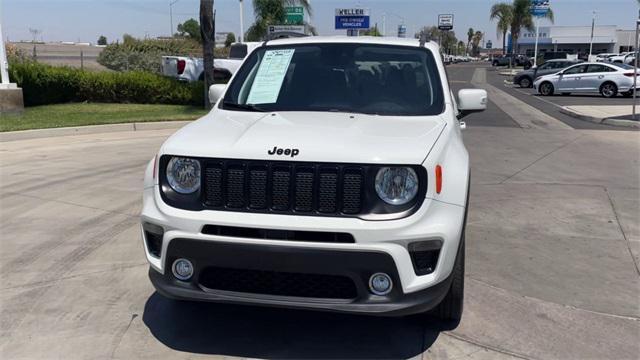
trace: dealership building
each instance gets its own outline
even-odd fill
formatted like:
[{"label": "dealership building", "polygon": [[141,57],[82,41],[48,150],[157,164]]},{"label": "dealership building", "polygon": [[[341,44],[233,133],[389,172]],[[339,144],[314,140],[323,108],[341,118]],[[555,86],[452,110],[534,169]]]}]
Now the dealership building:
[{"label": "dealership building", "polygon": [[[553,51],[565,52],[569,54],[575,54],[584,55],[589,53],[591,34],[591,26],[548,26],[544,27],[539,27],[538,50],[541,53]],[[593,44],[592,54],[605,53],[616,53],[633,50],[635,34],[635,30],[624,30],[618,29],[616,25],[602,25],[594,27]],[[536,36],[535,31],[531,32],[523,29],[518,40],[518,46],[517,53],[533,56]],[[509,37],[509,48],[511,48],[511,40]]]}]

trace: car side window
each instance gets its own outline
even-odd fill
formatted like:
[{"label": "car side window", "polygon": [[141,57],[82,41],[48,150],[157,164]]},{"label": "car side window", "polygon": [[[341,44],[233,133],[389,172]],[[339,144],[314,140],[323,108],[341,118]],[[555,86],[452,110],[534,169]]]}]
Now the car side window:
[{"label": "car side window", "polygon": [[603,65],[597,65],[591,64],[593,65],[589,65],[588,68],[587,72],[590,73],[595,73],[608,72],[612,70],[610,67]]},{"label": "car side window", "polygon": [[587,66],[585,65],[579,65],[581,66],[576,66],[568,69],[565,71],[564,72],[565,75],[575,74],[584,73],[586,70]]},{"label": "car side window", "polygon": [[538,70],[543,70],[553,68],[553,63],[546,63],[538,67]]}]

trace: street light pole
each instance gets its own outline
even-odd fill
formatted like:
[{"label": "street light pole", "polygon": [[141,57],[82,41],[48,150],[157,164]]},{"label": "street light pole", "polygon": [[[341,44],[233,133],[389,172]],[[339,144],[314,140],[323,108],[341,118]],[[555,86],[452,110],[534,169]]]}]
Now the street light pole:
[{"label": "street light pole", "polygon": [[592,54],[593,42],[594,33],[595,21],[596,13],[597,12],[593,11],[592,22],[591,30],[590,45],[589,52],[589,56],[588,60],[590,61],[590,58]]},{"label": "street light pole", "polygon": [[535,42],[534,51],[533,68],[536,68],[537,66],[537,56],[538,50],[539,30],[539,16],[536,16],[536,38]]},{"label": "street light pole", "polygon": [[639,39],[640,17],[640,10],[639,12],[638,18],[636,21],[635,38],[634,51],[636,52],[635,57],[634,63],[633,90],[633,119],[637,121],[636,105],[637,107],[637,91],[635,87],[637,84],[637,80],[638,76],[637,76],[640,53],[638,51],[639,43],[640,45]]},{"label": "street light pole", "polygon": [[174,30],[173,26],[172,11],[172,6],[180,0],[174,0],[169,3],[170,11],[170,24],[171,30],[169,34],[170,37],[173,37]]},{"label": "street light pole", "polygon": [[244,40],[244,30],[243,11],[243,0],[239,0],[240,21],[240,32],[239,41],[241,44]]}]

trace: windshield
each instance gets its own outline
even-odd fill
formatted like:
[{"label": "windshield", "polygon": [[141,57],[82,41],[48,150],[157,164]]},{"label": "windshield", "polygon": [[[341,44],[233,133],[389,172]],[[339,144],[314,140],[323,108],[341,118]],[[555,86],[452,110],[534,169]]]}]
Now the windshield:
[{"label": "windshield", "polygon": [[383,115],[437,115],[443,111],[444,95],[435,60],[431,52],[425,48],[362,44],[305,44],[262,47],[253,52],[247,59],[230,85],[221,106],[226,110],[273,111],[329,111],[361,113]]}]

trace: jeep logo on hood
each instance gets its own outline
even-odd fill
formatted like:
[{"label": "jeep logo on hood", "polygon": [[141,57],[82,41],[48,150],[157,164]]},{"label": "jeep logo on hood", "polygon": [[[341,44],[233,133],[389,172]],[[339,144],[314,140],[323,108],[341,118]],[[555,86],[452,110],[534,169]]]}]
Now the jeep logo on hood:
[{"label": "jeep logo on hood", "polygon": [[268,150],[267,153],[270,155],[280,155],[289,156],[293,158],[299,154],[299,149],[293,148],[294,149],[284,148],[278,148],[276,145],[272,150]]}]

